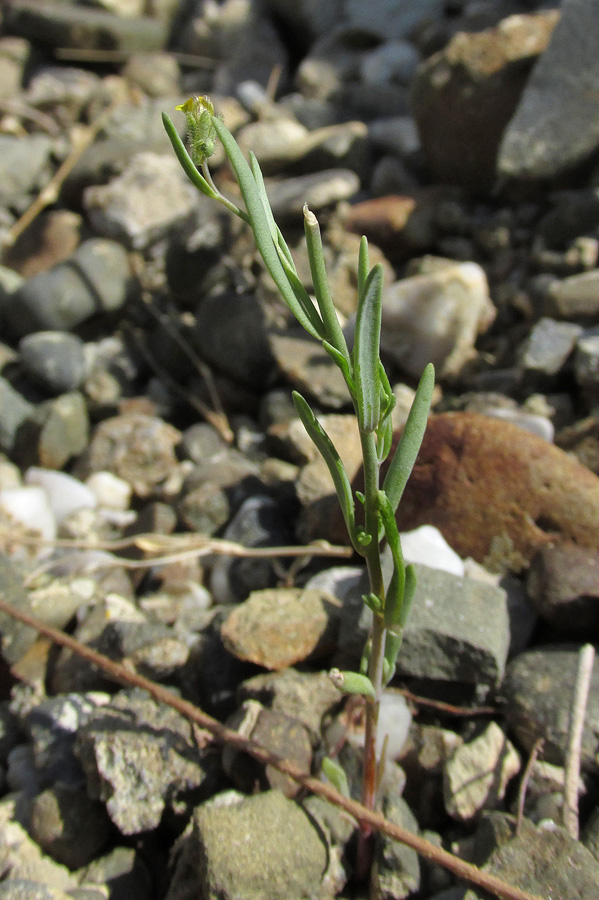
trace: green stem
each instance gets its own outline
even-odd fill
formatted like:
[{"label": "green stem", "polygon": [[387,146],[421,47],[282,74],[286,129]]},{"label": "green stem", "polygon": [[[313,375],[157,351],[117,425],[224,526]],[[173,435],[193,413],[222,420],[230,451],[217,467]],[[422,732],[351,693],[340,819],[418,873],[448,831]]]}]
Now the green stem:
[{"label": "green stem", "polygon": [[[376,754],[376,742],[380,703],[383,687],[383,668],[386,631],[382,615],[374,614],[371,637],[371,647],[368,670],[368,675],[374,687],[375,697],[367,700],[364,757],[364,769],[362,791],[362,802],[369,809],[375,810],[378,776],[378,762]],[[380,463],[378,459],[375,434],[360,432],[364,464],[365,529],[372,539],[364,551],[369,575],[370,591],[384,601],[384,587],[380,554],[378,498],[380,475]],[[364,828],[360,831],[356,864],[356,877],[362,881],[369,872],[372,853],[371,844],[371,829]]]}]

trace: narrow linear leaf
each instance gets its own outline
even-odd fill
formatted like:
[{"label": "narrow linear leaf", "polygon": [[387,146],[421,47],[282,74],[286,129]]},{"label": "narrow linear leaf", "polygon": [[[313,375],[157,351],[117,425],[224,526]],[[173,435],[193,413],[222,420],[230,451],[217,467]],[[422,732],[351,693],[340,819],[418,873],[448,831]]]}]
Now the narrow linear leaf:
[{"label": "narrow linear leaf", "polygon": [[197,168],[180,137],[176,128],[167,113],[163,112],[162,117],[163,124],[177,158],[187,176],[193,185],[202,193],[212,199],[219,199],[218,195],[208,183]]},{"label": "narrow linear leaf", "polygon": [[287,244],[274,218],[266,190],[263,175],[257,159],[254,153],[250,151],[250,166],[256,182],[262,201],[273,241],[281,259],[286,261],[289,267],[297,274],[295,264]]},{"label": "narrow linear leaf", "polygon": [[378,426],[380,418],[380,399],[381,389],[379,375],[379,360],[382,305],[383,269],[379,263],[373,267],[368,277],[358,307],[356,319],[355,339],[353,351],[353,363],[356,394],[356,408],[360,430],[364,433],[373,432]]},{"label": "narrow linear leaf", "polygon": [[309,436],[313,441],[324,460],[332,477],[350,539],[355,548],[358,549],[358,545],[355,525],[355,510],[353,497],[348,476],[342,461],[333,443],[320,424],[306,400],[298,392],[293,391],[293,399],[296,410]]},{"label": "narrow linear leaf", "polygon": [[417,584],[417,576],[415,568],[413,564],[407,564],[405,571],[405,580],[404,597],[401,611],[400,624],[402,630],[406,625],[415,595]]},{"label": "narrow linear leaf", "polygon": [[426,428],[433,393],[435,374],[433,365],[428,363],[421,377],[403,432],[384,480],[383,489],[388,497],[394,512],[397,508],[420,449]]},{"label": "narrow linear leaf", "polygon": [[392,558],[393,564],[393,572],[386,595],[384,610],[385,627],[392,632],[397,631],[400,627],[405,588],[405,573],[406,569],[403,557],[400,538],[394,513],[388,498],[384,491],[378,491],[378,503],[385,534]]},{"label": "narrow linear leaf", "polygon": [[393,426],[390,412],[383,417],[377,431],[377,454],[379,462],[383,462],[388,456],[392,446]]},{"label": "narrow linear leaf", "polygon": [[353,672],[342,672],[338,669],[330,669],[329,676],[334,685],[342,692],[350,694],[357,694],[375,699],[375,692],[373,684],[367,676]]},{"label": "narrow linear leaf", "polygon": [[257,247],[268,270],[283,298],[294,315],[307,332],[318,339],[325,337],[323,324],[313,307],[314,316],[307,313],[299,300],[289,278],[290,267],[286,271],[272,236],[261,193],[249,164],[245,158],[232,135],[223,123],[215,117],[213,120],[215,129],[235,173],[245,204]]},{"label": "narrow linear leaf", "polygon": [[328,781],[346,798],[350,798],[350,793],[349,786],[346,774],[341,765],[336,761],[327,756],[322,759],[321,769]]},{"label": "narrow linear leaf", "polygon": [[358,303],[363,295],[366,282],[370,269],[368,242],[366,237],[362,236],[359,249],[358,268]]},{"label": "narrow linear leaf", "polygon": [[394,633],[387,631],[385,641],[384,659],[387,666],[387,674],[386,685],[391,681],[395,673],[396,662],[398,657],[402,642],[403,636],[403,632]]},{"label": "narrow linear leaf", "polygon": [[350,369],[350,361],[335,347],[325,340],[323,340],[322,345],[325,350],[342,372],[350,393],[353,394],[354,390],[354,384]]},{"label": "narrow linear leaf", "polygon": [[339,321],[330,290],[327,276],[320,229],[316,216],[311,212],[306,204],[303,209],[304,221],[304,228],[306,239],[308,256],[315,294],[326,333],[327,339],[331,345],[349,361],[350,357],[345,338]]}]

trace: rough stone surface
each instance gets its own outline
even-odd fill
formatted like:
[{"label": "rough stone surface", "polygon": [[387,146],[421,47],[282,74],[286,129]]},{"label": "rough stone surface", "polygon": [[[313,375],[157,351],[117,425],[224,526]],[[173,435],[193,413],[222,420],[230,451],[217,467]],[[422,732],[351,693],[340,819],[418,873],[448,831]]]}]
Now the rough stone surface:
[{"label": "rough stone surface", "polygon": [[538,548],[558,540],[569,539],[583,546],[596,546],[599,539],[599,479],[567,454],[538,437],[506,422],[470,413],[449,413],[431,417],[417,462],[403,498],[399,513],[400,530],[409,530],[422,524],[433,524],[440,530],[450,545],[463,557],[471,556],[480,562],[503,565],[507,560],[515,570],[528,563]]},{"label": "rough stone surface", "polygon": [[173,157],[146,152],[138,154],[122,174],[106,185],[90,187],[84,192],[84,206],[92,224],[98,233],[106,237],[123,240],[130,248],[140,250],[166,235],[169,230],[189,216],[194,208],[195,190],[182,171],[178,161]]},{"label": "rough stone surface", "polygon": [[454,378],[474,355],[474,344],[478,335],[486,331],[495,318],[495,309],[489,295],[488,285],[483,269],[475,263],[447,263],[427,274],[418,275],[396,282],[384,290],[381,345],[384,352],[409,375],[419,378],[427,362],[433,362],[439,379]]},{"label": "rough stone surface", "polygon": [[[536,895],[550,897],[554,900],[595,900],[599,880],[599,863],[587,849],[561,829],[554,826],[554,830],[538,828],[526,828],[525,833],[507,842],[493,853],[483,870],[493,874],[517,887]],[[471,888],[464,896],[464,900],[482,900],[483,894]]]},{"label": "rough stone surface", "polygon": [[559,15],[555,10],[527,16],[522,15],[506,18],[495,28],[476,33],[461,32],[454,36],[447,46],[424,62],[417,72],[413,89],[413,106],[423,148],[431,168],[442,181],[463,184],[476,189],[488,187],[494,181],[496,159],[502,135],[515,110],[535,58],[545,49]]},{"label": "rough stone surface", "polygon": [[566,543],[543,547],[532,559],[527,579],[527,594],[539,616],[557,629],[562,637],[595,640],[599,635],[599,553],[595,550]]},{"label": "rough stone surface", "polygon": [[493,808],[504,797],[508,782],[520,771],[520,760],[513,746],[496,723],[491,722],[478,737],[458,747],[446,763],[444,769],[444,796],[446,811],[454,818],[464,821],[471,819],[483,808]]},{"label": "rough stone surface", "polygon": [[219,807],[215,802],[199,807],[194,814],[193,840],[197,843],[199,868],[197,877],[202,896],[210,900],[262,900],[266,895],[273,900],[296,900],[308,896],[318,896],[322,878],[326,869],[326,846],[319,833],[303,810],[276,790],[243,799],[236,805]]},{"label": "rough stone surface", "polygon": [[90,717],[78,733],[76,741],[77,753],[85,771],[90,795],[105,802],[109,816],[123,834],[136,834],[157,827],[166,808],[200,786],[205,776],[192,735],[190,724],[172,709],[160,706],[142,692],[122,691],[107,705]]},{"label": "rough stone surface", "polygon": [[[544,739],[543,757],[556,765],[564,765],[570,716],[578,666],[578,648],[574,645],[561,644],[535,648],[519,655],[509,663],[502,687],[502,693],[506,700],[506,715],[508,728],[528,752],[540,736]],[[599,663],[595,660],[586,712],[581,749],[581,767],[583,771],[598,772],[599,730]]]},{"label": "rough stone surface", "polygon": [[501,175],[527,179],[534,178],[550,178],[562,173],[588,157],[599,146],[599,127],[597,123],[593,98],[599,77],[598,46],[595,24],[596,9],[592,0],[567,0],[561,6],[561,14],[548,47],[537,62],[523,93],[517,110],[506,131],[498,156],[498,171]]},{"label": "rough stone surface", "polygon": [[326,654],[334,647],[339,620],[339,609],[335,598],[327,592],[292,588],[274,588],[253,592],[246,601],[233,610],[222,625],[221,635],[228,650],[239,658],[273,670],[279,670],[304,660]]}]

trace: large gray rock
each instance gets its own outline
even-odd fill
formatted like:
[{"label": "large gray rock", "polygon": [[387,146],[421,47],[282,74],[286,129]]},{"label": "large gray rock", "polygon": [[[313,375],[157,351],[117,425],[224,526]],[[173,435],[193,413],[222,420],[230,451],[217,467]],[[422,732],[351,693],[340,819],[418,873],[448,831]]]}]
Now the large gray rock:
[{"label": "large gray rock", "polygon": [[327,848],[323,837],[303,809],[277,791],[269,791],[240,799],[240,795],[219,795],[212,801],[197,808],[193,816],[193,831],[186,841],[167,898],[173,900],[177,897],[188,896],[183,890],[184,885],[192,896],[201,896],[207,900],[298,900],[321,895],[322,880],[327,867]]},{"label": "large gray rock", "polygon": [[[510,636],[506,592],[498,586],[460,577],[416,563],[418,582],[398,661],[398,672],[411,677],[491,686],[500,682],[505,668]],[[360,586],[357,582],[355,593],[348,596],[344,605],[339,640],[340,651],[344,658],[355,660],[361,654],[370,626],[371,612],[361,601],[361,595],[367,590],[364,579]]]},{"label": "large gray rock", "polygon": [[[512,885],[537,895],[555,900],[596,900],[599,881],[599,863],[585,847],[560,828],[534,828],[525,821],[525,827],[521,834],[509,840],[493,852],[482,870],[500,878]],[[471,888],[464,896],[464,900],[480,900],[488,895]]]},{"label": "large gray rock", "polygon": [[[559,766],[564,764],[567,745],[569,724],[578,666],[579,648],[571,643],[541,647],[522,653],[509,663],[502,687],[502,693],[506,701],[506,718],[508,727],[529,753],[538,737],[544,739],[544,759]],[[599,730],[599,662],[595,660],[585,718],[581,749],[581,766],[583,771],[598,772]]]},{"label": "large gray rock", "polygon": [[596,96],[599,84],[599,34],[596,27],[597,6],[594,0],[565,0],[561,5],[561,16],[547,49],[539,59],[530,77],[515,114],[506,130],[498,155],[497,170],[500,175],[525,179],[554,177],[587,159],[599,147],[599,120],[596,113]]}]

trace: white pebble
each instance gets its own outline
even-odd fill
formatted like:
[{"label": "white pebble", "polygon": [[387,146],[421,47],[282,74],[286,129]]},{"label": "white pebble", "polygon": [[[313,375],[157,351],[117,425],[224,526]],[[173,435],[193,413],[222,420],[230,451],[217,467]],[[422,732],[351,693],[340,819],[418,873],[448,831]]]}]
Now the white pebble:
[{"label": "white pebble", "polygon": [[46,540],[53,540],[56,536],[57,528],[56,519],[53,513],[47,493],[41,487],[32,485],[16,488],[6,488],[0,491],[0,506],[11,516],[27,528],[37,532]]},{"label": "white pebble", "polygon": [[92,474],[87,478],[85,483],[94,494],[100,507],[108,509],[124,511],[128,509],[132,494],[132,489],[130,484],[123,479],[107,471],[99,471]]},{"label": "white pebble", "polygon": [[412,531],[401,534],[401,543],[405,561],[409,563],[420,563],[433,568],[442,570],[460,577],[464,576],[465,570],[463,561],[447,543],[438,529],[432,526],[424,525]]},{"label": "white pebble", "polygon": [[377,737],[377,756],[381,753],[386,737],[385,754],[387,759],[396,759],[400,754],[407,739],[412,720],[412,716],[404,696],[396,691],[385,691],[382,696],[379,711],[379,725]]},{"label": "white pebble", "polygon": [[73,477],[63,472],[36,467],[30,467],[25,474],[25,481],[27,485],[33,485],[41,487],[47,494],[52,511],[56,520],[59,524],[75,511],[84,508],[96,508],[97,502],[93,492],[80,481]]}]

